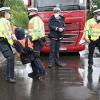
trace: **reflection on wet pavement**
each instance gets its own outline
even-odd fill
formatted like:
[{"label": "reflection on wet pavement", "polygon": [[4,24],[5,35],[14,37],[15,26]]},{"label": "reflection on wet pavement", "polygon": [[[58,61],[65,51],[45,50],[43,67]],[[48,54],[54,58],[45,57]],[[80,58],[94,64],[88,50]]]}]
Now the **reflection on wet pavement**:
[{"label": "reflection on wet pavement", "polygon": [[0,68],[0,100],[100,100],[100,66],[99,68],[100,63],[100,59],[99,57],[95,57],[94,60],[95,63],[93,67],[93,71],[89,70],[88,71],[87,65],[88,67],[87,61],[87,57],[72,56],[66,56],[66,54],[63,55],[62,54],[60,60],[64,66],[64,67],[57,68],[59,67],[54,67],[50,69],[47,68],[48,64],[48,55],[42,55],[42,57],[41,58],[45,66],[47,72],[44,80],[32,80],[32,79],[28,77],[28,73],[32,71],[31,70],[30,64],[24,65],[19,61],[14,62],[16,63],[15,71],[17,83],[15,84],[10,84],[5,81],[5,76],[6,68],[5,66],[1,67]]}]

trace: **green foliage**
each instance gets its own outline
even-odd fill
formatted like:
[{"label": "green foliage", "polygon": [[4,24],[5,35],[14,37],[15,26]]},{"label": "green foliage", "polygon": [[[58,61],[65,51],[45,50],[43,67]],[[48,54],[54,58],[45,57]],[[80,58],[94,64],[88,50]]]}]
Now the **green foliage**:
[{"label": "green foliage", "polygon": [[1,8],[4,4],[4,1],[6,0],[0,0],[0,6]]},{"label": "green foliage", "polygon": [[15,26],[20,27],[27,29],[29,18],[28,20],[28,15],[27,8],[22,1],[23,0],[5,0],[4,6],[5,4],[5,6],[9,6],[11,9],[11,21]]},{"label": "green foliage", "polygon": [[96,7],[91,9],[91,10],[88,14],[87,19],[88,19],[92,18],[94,14],[93,13],[94,10],[99,9],[100,9],[100,0],[93,0],[93,5],[97,5],[97,9]]},{"label": "green foliage", "polygon": [[93,4],[98,6],[96,7],[99,8],[100,8],[100,0],[93,0]]}]

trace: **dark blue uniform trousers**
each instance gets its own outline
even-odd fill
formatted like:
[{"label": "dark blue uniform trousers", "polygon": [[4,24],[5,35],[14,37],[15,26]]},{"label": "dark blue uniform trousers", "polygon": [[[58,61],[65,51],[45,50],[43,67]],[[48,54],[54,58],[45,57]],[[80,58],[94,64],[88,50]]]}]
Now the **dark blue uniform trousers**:
[{"label": "dark blue uniform trousers", "polygon": [[93,65],[93,56],[95,48],[96,46],[98,49],[100,53],[100,39],[97,40],[93,42],[93,40],[88,46],[89,53],[88,56],[88,64]]},{"label": "dark blue uniform trousers", "polygon": [[10,46],[7,42],[1,42],[0,40],[0,50],[5,58],[7,59],[7,79],[11,79],[9,78],[13,79],[14,77],[14,57],[13,52]]},{"label": "dark blue uniform trousers", "polygon": [[60,43],[60,39],[56,40],[54,39],[50,39],[50,50],[51,48],[49,58],[49,62],[51,65],[59,62],[59,53]]},{"label": "dark blue uniform trousers", "polygon": [[42,44],[41,46],[40,40],[39,42],[38,40],[34,42],[34,61],[31,62],[31,64],[34,74],[37,74],[35,75],[39,74],[44,75],[45,74],[45,70],[43,65],[40,59],[40,52],[43,46]]}]

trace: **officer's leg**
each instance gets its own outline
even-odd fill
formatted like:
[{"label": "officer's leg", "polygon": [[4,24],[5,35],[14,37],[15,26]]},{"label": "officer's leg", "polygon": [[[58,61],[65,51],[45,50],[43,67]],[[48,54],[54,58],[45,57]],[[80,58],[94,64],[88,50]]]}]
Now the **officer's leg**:
[{"label": "officer's leg", "polygon": [[95,47],[95,43],[93,42],[91,42],[88,47],[89,52],[88,57],[88,62],[89,66],[92,66],[93,64],[93,55]]},{"label": "officer's leg", "polygon": [[[46,74],[45,73],[44,67],[40,59],[40,52],[34,51],[34,63],[36,67],[34,68],[37,68],[38,73],[37,71],[37,73],[42,75]],[[33,68],[33,70],[34,70],[34,69]]]},{"label": "officer's leg", "polygon": [[36,67],[34,61],[31,62],[32,70],[34,73],[34,75],[37,75],[39,72],[38,68]]},{"label": "officer's leg", "polygon": [[39,73],[39,71],[37,67],[34,62],[34,61],[31,62],[32,72],[27,75],[31,78],[35,78]]},{"label": "officer's leg", "polygon": [[96,45],[100,53],[100,38],[97,42],[97,45]]},{"label": "officer's leg", "polygon": [[55,58],[55,51],[56,47],[55,49],[56,41],[53,39],[51,39],[50,42],[50,48],[49,61],[49,67],[48,65],[49,68],[53,66],[55,62],[54,60]]},{"label": "officer's leg", "polygon": [[39,72],[39,74],[45,74],[45,71],[42,63],[40,59],[40,51],[42,47],[41,46],[40,42],[38,41],[36,41],[34,45],[34,63],[37,68]]},{"label": "officer's leg", "polygon": [[8,81],[9,79],[13,79],[14,77],[14,56],[12,51],[9,45],[5,43],[3,43],[0,45],[0,49],[4,56],[7,60],[7,77]]},{"label": "officer's leg", "polygon": [[61,67],[62,67],[64,66],[60,63],[59,58],[59,52],[60,44],[60,40],[57,40],[56,43],[55,56],[55,65]]},{"label": "officer's leg", "polygon": [[57,63],[58,65],[59,61],[59,52],[60,44],[60,40],[57,40],[55,46],[55,63]]}]

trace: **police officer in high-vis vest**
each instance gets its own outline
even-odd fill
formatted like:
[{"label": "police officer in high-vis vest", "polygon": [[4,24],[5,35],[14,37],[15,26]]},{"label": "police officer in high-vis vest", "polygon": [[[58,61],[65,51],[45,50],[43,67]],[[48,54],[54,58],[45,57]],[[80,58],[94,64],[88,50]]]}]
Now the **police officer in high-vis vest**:
[{"label": "police officer in high-vis vest", "polygon": [[93,54],[96,46],[99,50],[100,53],[100,9],[98,9],[94,11],[94,18],[88,20],[85,27],[85,32],[84,37],[85,35],[85,40],[89,43],[88,48],[89,52],[88,57],[88,68],[91,69],[92,69],[93,61]]},{"label": "police officer in high-vis vest", "polygon": [[34,45],[34,61],[32,65],[33,72],[29,74],[29,77],[34,77],[34,75],[38,77],[43,76],[45,74],[45,70],[43,65],[40,59],[40,51],[43,47],[45,42],[45,36],[44,23],[40,17],[38,15],[38,9],[36,8],[32,8],[32,10],[29,14],[30,21],[29,22],[29,34],[32,38],[32,41]]},{"label": "police officer in high-vis vest", "polygon": [[0,50],[4,56],[7,60],[7,78],[6,79],[8,82],[15,83],[14,74],[14,59],[13,50],[12,52],[11,46],[13,46],[12,31],[12,29],[9,21],[8,20],[10,17],[10,13],[9,12],[10,8],[8,7],[4,7],[0,8]]}]

